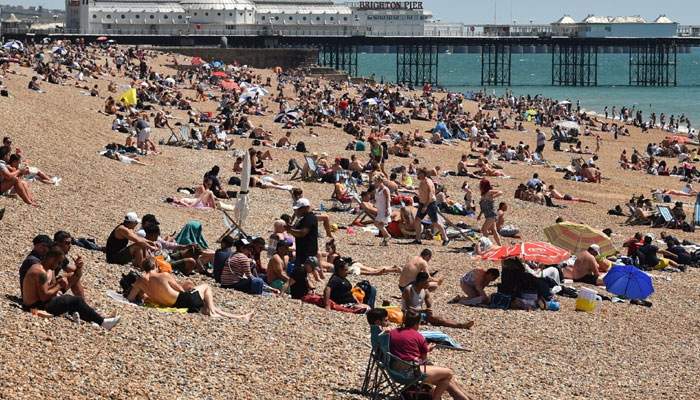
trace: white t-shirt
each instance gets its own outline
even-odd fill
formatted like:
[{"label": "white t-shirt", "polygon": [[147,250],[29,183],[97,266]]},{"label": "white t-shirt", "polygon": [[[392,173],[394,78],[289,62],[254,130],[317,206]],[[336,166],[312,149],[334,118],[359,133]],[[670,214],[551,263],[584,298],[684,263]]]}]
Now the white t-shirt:
[{"label": "white t-shirt", "polygon": [[541,131],[537,133],[537,146],[544,146],[546,142],[546,134],[542,131]]}]

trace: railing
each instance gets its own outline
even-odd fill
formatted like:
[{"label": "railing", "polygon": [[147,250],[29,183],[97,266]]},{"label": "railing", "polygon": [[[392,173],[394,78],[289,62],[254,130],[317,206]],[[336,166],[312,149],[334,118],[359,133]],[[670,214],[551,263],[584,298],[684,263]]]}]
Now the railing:
[{"label": "railing", "polygon": [[[239,29],[196,29],[193,25],[192,29],[151,29],[147,27],[140,29],[129,28],[125,29],[108,29],[97,32],[91,32],[79,29],[35,29],[2,27],[2,34],[59,35],[63,34],[92,36],[127,35],[162,36],[288,36],[311,37],[343,37],[356,36],[379,37],[448,37],[452,38],[469,37],[543,37],[560,36],[577,37],[577,32],[559,31],[556,26],[546,25],[482,25],[464,26],[462,30],[448,29],[441,29],[439,24],[432,25],[428,24],[420,35],[415,32],[396,32],[375,27],[371,29],[367,27],[347,26],[330,29],[281,29],[274,26]],[[677,37],[700,37],[700,25],[679,25]]]}]

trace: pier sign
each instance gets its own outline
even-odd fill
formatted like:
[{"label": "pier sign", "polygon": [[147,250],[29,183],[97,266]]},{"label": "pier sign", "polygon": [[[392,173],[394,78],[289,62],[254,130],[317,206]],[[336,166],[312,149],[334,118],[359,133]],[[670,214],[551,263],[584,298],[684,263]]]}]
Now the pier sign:
[{"label": "pier sign", "polygon": [[394,10],[423,10],[423,1],[403,1],[381,2],[368,2],[360,1],[359,4],[359,10],[388,10],[386,9]]}]

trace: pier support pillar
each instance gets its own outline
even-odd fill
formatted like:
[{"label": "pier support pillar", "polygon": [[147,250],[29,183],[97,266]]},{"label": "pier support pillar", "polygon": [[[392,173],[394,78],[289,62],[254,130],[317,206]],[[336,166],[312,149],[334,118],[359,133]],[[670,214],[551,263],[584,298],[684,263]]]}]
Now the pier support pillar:
[{"label": "pier support pillar", "polygon": [[438,45],[398,45],[396,50],[397,58],[397,83],[408,85],[415,87],[421,87],[429,83],[435,86],[438,82]]},{"label": "pier support pillar", "polygon": [[598,65],[598,47],[585,45],[554,44],[552,47],[552,85],[567,86],[598,86],[598,81],[597,67]]},{"label": "pier support pillar", "polygon": [[630,46],[629,51],[629,85],[642,86],[677,86],[677,59],[678,47],[676,43],[650,43],[640,46]]},{"label": "pier support pillar", "polygon": [[351,77],[357,76],[357,46],[348,44],[325,44],[321,45],[318,57],[318,65],[348,72]]},{"label": "pier support pillar", "polygon": [[481,85],[491,85],[496,86],[511,85],[511,45],[497,44],[486,44],[481,47]]}]

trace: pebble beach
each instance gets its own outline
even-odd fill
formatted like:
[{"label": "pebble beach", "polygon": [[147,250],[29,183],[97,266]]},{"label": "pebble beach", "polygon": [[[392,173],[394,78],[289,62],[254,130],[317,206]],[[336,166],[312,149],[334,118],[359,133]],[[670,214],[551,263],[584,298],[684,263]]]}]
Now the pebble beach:
[{"label": "pebble beach", "polygon": [[[42,84],[43,94],[26,89],[33,72],[15,64],[1,82],[13,97],[0,97],[2,136],[9,136],[29,163],[63,179],[59,186],[29,183],[42,208],[31,207],[14,198],[0,196],[0,206],[8,209],[0,225],[0,331],[1,370],[0,399],[66,398],[71,399],[358,399],[369,353],[369,328],[364,316],[332,312],[288,298],[253,296],[216,287],[211,278],[193,274],[195,284],[210,283],[219,308],[237,313],[255,312],[252,321],[215,320],[196,314],[169,313],[115,302],[104,292],[119,289],[119,280],[131,267],[108,264],[103,253],[73,247],[71,255],[85,258],[86,302],[104,312],[118,311],[123,320],[110,332],[86,324],[78,325],[65,318],[44,319],[22,311],[11,298],[19,295],[18,270],[36,235],[65,229],[75,237],[94,238],[101,246],[128,211],[156,214],[164,234],[180,230],[187,221],[198,221],[211,248],[219,247],[215,240],[226,230],[221,211],[173,207],[161,200],[177,194],[177,188],[198,186],[204,173],[216,165],[221,166],[220,178],[225,190],[239,190],[226,185],[234,163],[233,152],[158,145],[160,154],[140,158],[150,166],[127,165],[98,155],[108,142],[124,143],[124,135],[110,129],[114,117],[100,114],[105,99],[81,94],[77,87]],[[431,270],[439,270],[446,280],[433,295],[434,309],[442,316],[476,323],[469,331],[440,327],[466,350],[437,349],[430,354],[433,363],[451,368],[462,385],[482,399],[697,399],[700,389],[696,381],[700,349],[697,333],[700,328],[700,271],[692,268],[683,273],[651,272],[655,292],[650,298],[652,307],[607,302],[592,312],[575,312],[575,299],[559,297],[560,311],[507,311],[446,304],[460,291],[459,278],[470,269],[498,267],[494,262],[474,259],[463,250],[469,243],[455,240],[446,248],[437,241],[423,241],[423,246],[411,245],[408,239],[394,240],[384,248],[375,234],[356,229],[354,233],[336,232],[338,251],[370,267],[401,265],[426,247],[432,250]],[[666,135],[657,129],[646,133],[629,125],[631,136],[614,140],[611,133],[604,133],[598,166],[606,179],[600,184],[567,181],[551,167],[503,163],[508,179],[490,178],[510,205],[508,218],[528,241],[547,241],[543,230],[558,218],[613,230],[612,241],[622,251],[622,243],[637,231],[659,235],[660,229],[623,225],[626,218],[607,215],[607,210],[626,203],[632,194],[651,196],[652,189],[681,189],[682,183],[672,177],[653,176],[619,167],[621,149],[644,149],[649,142],[660,142]],[[252,189],[246,232],[268,238],[274,220],[292,209],[288,191]],[[569,203],[562,210],[513,199],[515,188],[534,174],[563,193],[593,200],[598,204]],[[302,154],[288,150],[269,149],[276,160],[265,162],[277,181],[301,187],[314,208],[329,204],[333,185],[289,180],[286,164],[290,157],[303,160]],[[351,137],[338,128],[314,127],[315,137],[305,129],[293,130],[293,141],[304,141],[309,151],[349,158],[353,152],[344,150]],[[454,146],[441,145],[414,149],[422,166],[455,170],[461,154],[470,152],[468,141]],[[398,274],[348,277],[354,283],[367,278],[377,289],[377,300],[399,305]],[[535,148],[534,123],[524,122],[528,133],[505,130],[498,132],[499,139],[513,145],[521,140]],[[462,199],[461,185],[466,179],[477,193],[477,179],[447,176],[437,178],[455,200]],[[249,117],[255,126],[262,124],[278,139],[288,132],[272,121],[278,108],[272,101],[268,115]],[[173,55],[158,54],[148,62],[159,73],[174,74],[169,65]],[[552,151],[549,141],[545,153],[551,165],[569,165],[572,154]],[[435,121],[412,121],[410,125],[393,125],[398,131],[432,130]],[[347,227],[355,215],[329,212],[333,223]],[[108,78],[87,79],[86,86],[98,84],[105,98]],[[215,101],[193,103],[198,110],[216,112]],[[170,137],[168,129],[153,129],[153,142]],[[480,227],[475,218],[450,216],[450,220]],[[700,242],[700,233],[676,232],[679,238]],[[235,137],[234,148],[249,149],[252,140]],[[272,78],[272,88],[277,86],[276,75],[266,69],[255,72]],[[406,165],[407,159],[391,157],[387,166]],[[595,149],[595,136],[582,137],[583,144]],[[187,123],[186,111],[170,110],[179,120]],[[477,111],[476,102],[464,101],[465,110]],[[130,82],[122,75],[110,79],[125,86]],[[690,218],[694,211],[690,204],[685,210]],[[364,163],[367,153],[355,153]],[[194,90],[182,89],[194,99]]]}]

